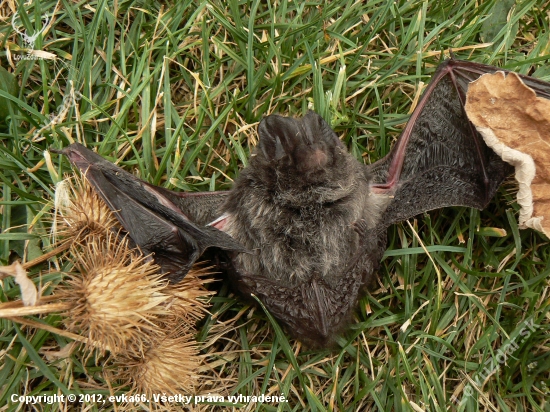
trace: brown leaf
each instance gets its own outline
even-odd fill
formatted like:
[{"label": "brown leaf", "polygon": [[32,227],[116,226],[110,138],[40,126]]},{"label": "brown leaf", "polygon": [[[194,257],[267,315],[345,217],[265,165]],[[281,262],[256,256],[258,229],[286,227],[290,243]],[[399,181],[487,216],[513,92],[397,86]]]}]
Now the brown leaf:
[{"label": "brown leaf", "polygon": [[543,232],[550,237],[550,100],[538,97],[532,89],[525,85],[516,73],[497,72],[493,74],[485,74],[469,86],[465,108],[468,116],[483,137],[486,143],[505,161],[516,167],[516,180],[520,183],[517,198],[518,203],[521,207],[519,220],[520,228],[530,227]]},{"label": "brown leaf", "polygon": [[59,351],[43,349],[39,352],[45,356],[48,361],[53,362],[60,359],[64,359],[70,357],[73,352],[77,346],[77,342],[71,342],[62,347]]}]

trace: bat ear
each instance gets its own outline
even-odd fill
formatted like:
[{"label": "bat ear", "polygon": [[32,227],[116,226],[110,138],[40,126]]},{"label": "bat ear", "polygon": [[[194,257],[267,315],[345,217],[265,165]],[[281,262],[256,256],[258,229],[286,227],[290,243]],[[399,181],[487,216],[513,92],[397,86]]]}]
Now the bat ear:
[{"label": "bat ear", "polygon": [[315,112],[310,110],[304,117],[302,121],[303,121],[306,136],[310,141],[310,145],[314,140],[323,141],[329,145],[329,147],[339,146],[343,147],[343,144],[329,125],[320,115]]},{"label": "bat ear", "polygon": [[261,121],[258,129],[260,138],[259,147],[267,160],[278,160],[288,154],[292,153],[296,145],[298,136],[300,131],[296,120],[288,117],[284,117],[276,115],[271,115],[266,117]]},{"label": "bat ear", "polygon": [[267,116],[261,121],[258,129],[260,138],[259,147],[267,160],[278,160],[287,155],[292,155],[295,149],[299,145],[304,145],[309,146],[322,141],[328,144],[328,147],[343,146],[335,133],[324,119],[313,111],[309,111],[302,119],[296,119],[274,115]]}]

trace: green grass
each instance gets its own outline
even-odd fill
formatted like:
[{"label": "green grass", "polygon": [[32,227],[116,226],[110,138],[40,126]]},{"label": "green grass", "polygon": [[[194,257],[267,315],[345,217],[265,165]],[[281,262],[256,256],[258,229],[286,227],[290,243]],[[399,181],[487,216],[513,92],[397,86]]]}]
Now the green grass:
[{"label": "green grass", "polygon": [[[14,60],[24,43],[11,24],[15,3],[1,2],[0,61],[20,85],[17,92],[5,85],[14,79],[3,73],[0,88],[0,151],[1,207],[0,261],[5,264],[19,256],[28,261],[42,254],[50,244],[48,219],[56,183],[71,171],[68,162],[58,156],[45,157],[44,151],[79,141],[146,180],[171,189],[193,191],[228,190],[258,139],[256,126],[264,115],[276,112],[300,117],[311,107],[328,119],[355,157],[371,163],[387,153],[407,120],[412,102],[451,48],[457,57],[495,65],[549,80],[549,2],[460,1],[276,1],[184,1],[171,4],[140,1],[32,1],[18,6],[17,30],[32,34],[41,28],[43,14],[51,17],[49,29],[36,40],[35,49],[55,54],[56,59]],[[286,394],[289,403],[253,405],[248,411],[458,410],[550,411],[549,276],[550,244],[542,234],[517,228],[514,196],[502,189],[485,212],[455,207],[437,211],[392,227],[378,282],[370,294],[362,298],[350,341],[341,340],[341,351],[307,351],[272,324],[261,308],[249,309],[222,285],[210,311],[222,320],[235,318],[236,329],[217,339],[209,349],[221,351],[215,372],[231,395]],[[45,357],[71,342],[65,337],[0,319],[0,404],[8,411],[19,407],[9,401],[11,394],[96,393],[102,364],[86,363],[74,354],[67,358]],[[71,267],[63,260],[53,260],[29,271],[33,281],[49,295]],[[467,383],[476,381],[509,342],[519,345],[487,379],[472,385],[472,396],[464,396]],[[0,301],[18,300],[19,286],[6,278],[0,291]],[[60,111],[64,96],[70,95],[71,84],[83,97]],[[198,336],[205,341],[216,320],[207,317]],[[58,327],[60,315],[54,313],[33,319]],[[519,335],[526,322],[538,325],[528,336]],[[492,228],[504,229],[507,235],[494,238]],[[58,124],[48,125],[50,114],[58,117]],[[42,405],[44,410],[58,410],[58,405]]]}]

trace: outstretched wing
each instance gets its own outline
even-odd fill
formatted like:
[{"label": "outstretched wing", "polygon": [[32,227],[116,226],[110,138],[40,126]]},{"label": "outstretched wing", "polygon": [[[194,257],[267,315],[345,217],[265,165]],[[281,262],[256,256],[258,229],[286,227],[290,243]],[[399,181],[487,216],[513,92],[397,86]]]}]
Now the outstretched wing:
[{"label": "outstretched wing", "polygon": [[[393,197],[380,222],[379,229],[383,229],[393,223],[407,219],[425,211],[448,206],[466,206],[483,209],[494,195],[501,182],[513,171],[512,167],[503,161],[488,147],[467,117],[464,107],[468,85],[483,74],[502,70],[495,67],[472,62],[450,59],[440,65],[394,147],[386,157],[367,167],[373,178],[371,186],[372,195]],[[541,97],[550,98],[550,84],[522,75],[521,79]]]},{"label": "outstretched wing", "polygon": [[107,161],[92,151],[79,144],[73,144],[59,152],[68,157],[71,162],[81,170],[95,190],[114,213],[133,241],[146,253],[153,253],[156,262],[172,281],[181,280],[195,262],[207,248],[212,247],[233,251],[247,252],[242,246],[228,235],[212,226],[206,225],[208,221],[215,219],[218,207],[225,197],[224,192],[214,192],[210,194],[193,194],[179,193],[149,184]]}]

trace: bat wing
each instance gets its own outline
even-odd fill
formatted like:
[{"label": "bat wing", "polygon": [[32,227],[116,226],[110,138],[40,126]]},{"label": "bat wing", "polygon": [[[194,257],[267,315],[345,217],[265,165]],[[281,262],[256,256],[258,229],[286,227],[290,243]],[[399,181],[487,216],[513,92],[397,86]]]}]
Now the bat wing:
[{"label": "bat wing", "polygon": [[[502,69],[477,63],[450,59],[440,65],[394,147],[386,157],[366,167],[372,176],[371,195],[392,198],[378,225],[381,230],[393,223],[407,219],[426,211],[448,206],[465,206],[483,209],[488,203],[505,177],[513,171],[512,167],[503,161],[488,147],[467,117],[464,107],[468,85],[483,74],[496,72]],[[541,97],[550,98],[550,84],[525,76],[521,76],[523,81]]]},{"label": "bat wing", "polygon": [[146,253],[153,253],[155,261],[172,281],[181,280],[195,262],[208,247],[216,247],[228,251],[247,252],[244,248],[230,236],[212,226],[205,225],[216,217],[218,207],[225,197],[224,192],[212,192],[212,194],[199,194],[179,193],[149,184],[107,161],[92,151],[79,144],[72,144],[60,152],[68,157],[70,161],[84,173],[92,186],[113,212],[133,241]]}]

